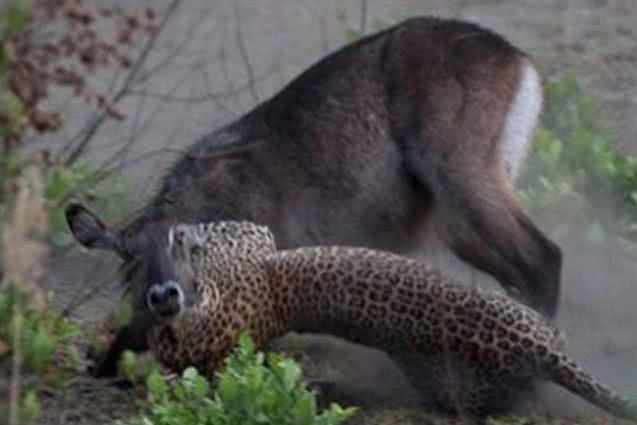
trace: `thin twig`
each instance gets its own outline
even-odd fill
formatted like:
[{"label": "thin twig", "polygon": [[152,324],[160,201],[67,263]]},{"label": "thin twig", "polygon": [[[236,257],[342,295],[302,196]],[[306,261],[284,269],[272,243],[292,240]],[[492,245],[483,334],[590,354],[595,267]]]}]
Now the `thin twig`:
[{"label": "thin twig", "polygon": [[[121,148],[117,151],[100,166],[100,169],[105,169],[111,167],[115,162],[120,161],[121,164],[126,161],[131,147],[139,139],[140,135],[144,133],[150,127],[153,122],[157,112],[163,105],[161,103],[157,103],[149,114],[147,119],[142,122],[140,118],[143,107],[143,103],[138,106],[135,121],[130,133],[126,141]],[[190,80],[191,75],[197,70],[192,68],[191,71],[183,76],[180,80],[176,82],[168,92],[168,96],[179,89],[183,84]],[[144,100],[151,96],[142,95],[140,99]]]},{"label": "thin twig", "polygon": [[235,32],[238,49],[246,70],[249,90],[254,102],[259,103],[260,99],[256,89],[256,84],[253,67],[250,60],[246,47],[242,29],[242,23],[237,3],[233,3],[233,9],[235,21]]},{"label": "thin twig", "polygon": [[[214,96],[211,100],[217,107],[219,109],[228,113],[232,116],[237,116],[238,112],[227,105],[222,101],[227,98],[222,97],[218,98]],[[212,85],[209,73],[206,69],[202,73],[204,87],[206,88],[206,92],[210,94],[212,91],[211,89]]]},{"label": "thin twig", "polygon": [[56,204],[56,208],[59,208],[68,202],[78,194],[78,193],[103,181],[117,172],[129,166],[135,165],[143,161],[162,154],[172,153],[179,154],[184,154],[186,151],[179,149],[171,149],[163,148],[155,151],[145,153],[123,162],[119,165],[112,168],[101,168],[94,172],[92,176],[77,184],[68,189],[66,192]]},{"label": "thin twig", "polygon": [[[157,40],[162,32],[173,13],[181,2],[181,0],[173,0],[168,7],[161,20],[157,30],[147,41],[137,59],[133,64],[130,70],[120,88],[111,99],[110,104],[114,105],[125,96],[130,88],[155,45]],[[92,138],[108,116],[108,111],[104,108],[95,120],[89,123],[75,149],[69,154],[68,158],[64,161],[64,165],[68,166],[73,164],[83,153]]]},{"label": "thin twig", "polygon": [[251,86],[256,82],[263,81],[270,77],[270,72],[268,74],[255,78],[254,81],[228,91],[216,92],[209,92],[199,96],[179,96],[168,93],[159,93],[143,90],[130,90],[128,95],[137,96],[144,96],[164,101],[193,104],[202,103],[215,100],[233,97],[247,90],[252,90]]},{"label": "thin twig", "polygon": [[[145,108],[146,103],[148,98],[145,96],[141,96],[137,104],[133,121],[127,141],[123,145],[118,151],[118,155],[125,160],[127,158],[131,148],[133,144],[137,141],[139,136],[148,128],[148,123],[142,123],[142,112]],[[150,119],[145,120],[150,122]]]},{"label": "thin twig", "polygon": [[135,81],[135,85],[139,85],[144,83],[150,79],[154,75],[162,69],[170,64],[172,60],[182,53],[188,43],[192,41],[196,32],[198,31],[200,27],[208,18],[208,14],[202,14],[196,22],[190,25],[188,30],[182,40],[168,53],[158,62],[142,72],[140,71]]},{"label": "thin twig", "polygon": [[[82,137],[82,135],[86,133],[87,129],[94,122],[104,113],[104,110],[100,109],[93,112],[91,116],[87,120],[88,124],[81,129],[72,137],[67,138],[68,140],[63,147],[59,150],[54,162],[59,163],[64,159],[71,150]],[[112,93],[115,89],[120,78],[123,72],[122,68],[117,68],[109,83],[105,93]],[[62,127],[66,133],[66,126],[62,126]]]},{"label": "thin twig", "polygon": [[8,425],[18,425],[18,415],[20,407],[21,383],[22,355],[21,343],[22,335],[22,315],[20,303],[17,299],[13,306],[12,317],[13,332],[12,351],[12,365],[10,383],[9,406],[9,412]]},{"label": "thin twig", "polygon": [[94,173],[90,178],[68,189],[67,191],[56,204],[56,207],[60,207],[72,199],[78,193],[103,181],[115,173],[119,172],[123,169],[160,155],[170,153],[192,158],[197,159],[212,159],[243,152],[259,144],[264,143],[263,139],[249,140],[251,141],[235,144],[231,144],[216,147],[214,151],[206,154],[193,154],[184,149],[168,148],[164,148],[141,154],[111,168],[102,168]]},{"label": "thin twig", "polygon": [[366,33],[367,19],[367,15],[368,5],[367,0],[361,0],[360,7],[360,19],[359,30],[361,35],[364,35]]},{"label": "thin twig", "polygon": [[[222,42],[220,48],[218,52],[218,62],[221,67],[223,79],[226,87],[226,91],[231,91],[235,90],[234,84],[230,75],[228,64],[228,60],[225,46],[227,39],[227,25],[223,25]],[[235,109],[233,109],[218,101],[215,103],[223,109],[228,109],[232,111],[234,115],[238,115],[234,110],[238,107],[238,102],[235,97]],[[209,93],[212,92],[211,87],[211,83],[209,78],[205,78],[205,83]]]}]

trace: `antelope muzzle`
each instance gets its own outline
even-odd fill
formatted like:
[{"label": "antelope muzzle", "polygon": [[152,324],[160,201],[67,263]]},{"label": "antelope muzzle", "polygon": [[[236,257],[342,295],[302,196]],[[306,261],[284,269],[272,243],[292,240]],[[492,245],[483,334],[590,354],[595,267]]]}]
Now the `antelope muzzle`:
[{"label": "antelope muzzle", "polygon": [[146,294],[146,301],[148,309],[154,314],[164,319],[165,319],[177,316],[183,308],[184,298],[183,290],[177,282],[171,280],[160,284],[153,284],[148,290]]}]

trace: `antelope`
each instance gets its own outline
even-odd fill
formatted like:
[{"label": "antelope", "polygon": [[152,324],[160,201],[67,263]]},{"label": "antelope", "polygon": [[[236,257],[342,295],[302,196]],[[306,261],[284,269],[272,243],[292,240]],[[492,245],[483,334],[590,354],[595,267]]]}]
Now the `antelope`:
[{"label": "antelope", "polygon": [[[109,249],[121,257],[125,265],[144,260],[152,236],[177,223],[193,223],[226,220],[247,220],[270,227],[280,249],[317,245],[362,246],[401,254],[418,252],[431,236],[468,264],[494,277],[508,293],[551,319],[556,313],[560,292],[561,250],[520,210],[513,188],[527,154],[542,104],[542,88],[538,71],[527,56],[499,35],[472,23],[428,17],[412,18],[389,29],[350,44],[314,64],[274,96],[230,124],[207,135],[190,147],[164,177],[160,188],[139,215],[122,228],[109,225],[82,204],[69,205],[65,214],[73,235],[84,247]],[[109,352],[118,352],[126,348],[145,350],[144,325],[132,324],[118,333]],[[114,374],[115,370],[107,365],[97,368],[97,375]]]}]

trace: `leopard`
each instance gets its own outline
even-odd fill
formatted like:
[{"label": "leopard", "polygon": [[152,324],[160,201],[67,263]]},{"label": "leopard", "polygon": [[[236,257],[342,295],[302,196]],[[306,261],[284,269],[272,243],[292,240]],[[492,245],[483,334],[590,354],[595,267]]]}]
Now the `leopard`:
[{"label": "leopard", "polygon": [[563,333],[536,311],[505,294],[460,284],[425,262],[396,254],[362,247],[322,246],[277,250],[273,234],[268,227],[248,221],[220,221],[209,223],[171,225],[166,232],[157,232],[129,276],[136,321],[148,324],[143,328],[150,350],[164,366],[176,372],[195,365],[205,376],[214,378],[242,332],[249,332],[259,348],[290,331],[330,334],[357,343],[378,348],[388,353],[404,371],[414,386],[423,392],[423,401],[447,412],[485,417],[501,408],[505,400],[513,399],[519,391],[538,381],[552,381],[616,417],[637,421],[637,408],[633,403],[588,373],[566,353]]}]

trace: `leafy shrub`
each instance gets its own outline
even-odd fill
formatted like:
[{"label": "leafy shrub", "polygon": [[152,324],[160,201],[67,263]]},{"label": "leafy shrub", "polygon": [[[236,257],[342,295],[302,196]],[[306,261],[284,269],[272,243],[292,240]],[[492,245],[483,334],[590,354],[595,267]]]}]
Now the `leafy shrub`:
[{"label": "leafy shrub", "polygon": [[8,141],[21,137],[23,131],[27,123],[24,104],[8,86],[5,79],[10,70],[10,66],[16,57],[14,45],[8,41],[23,31],[26,25],[30,8],[29,1],[12,1],[0,7],[0,76],[2,80],[0,84],[0,134],[5,146],[5,152],[8,151]]},{"label": "leafy shrub", "polygon": [[[70,347],[70,341],[78,332],[77,326],[69,320],[62,318],[42,307],[34,304],[31,296],[24,292],[16,285],[5,283],[0,289],[0,364],[10,359],[15,347],[19,346],[20,358],[23,368],[22,373],[27,377],[37,375],[38,379],[24,379],[27,384],[23,390],[20,402],[19,418],[21,422],[27,422],[37,417],[39,410],[38,393],[41,385],[52,386],[59,384],[65,364],[70,367],[75,365],[76,354]],[[0,413],[7,407],[0,401]],[[6,398],[0,390],[0,400]]]},{"label": "leafy shrub", "polygon": [[128,422],[128,425],[169,425],[173,424],[194,425],[213,424],[217,425],[230,424],[254,425],[258,424],[295,425],[337,425],[354,414],[354,408],[344,409],[334,404],[319,414],[314,396],[301,381],[301,372],[299,366],[292,360],[271,353],[266,356],[261,352],[257,352],[251,339],[245,334],[240,337],[238,346],[234,353],[226,359],[224,371],[218,375],[218,385],[215,391],[211,390],[210,383],[193,368],[186,369],[178,380],[172,383],[155,371],[147,378],[148,396],[148,413]]},{"label": "leafy shrub", "polygon": [[[11,350],[15,340],[14,324],[17,319],[21,323],[20,342],[23,358],[23,364],[29,371],[39,374],[47,372],[53,365],[54,355],[59,349],[64,348],[77,333],[77,328],[69,319],[62,318],[44,308],[34,306],[29,296],[23,292],[15,285],[7,285],[0,290],[0,340],[7,344],[7,352]],[[20,317],[15,317],[16,304],[19,304]]]},{"label": "leafy shrub", "polygon": [[612,143],[612,135],[601,123],[592,99],[584,95],[574,75],[568,73],[546,85],[546,100],[540,127],[537,132],[534,151],[522,177],[521,189],[519,193],[523,206],[547,226],[565,233],[591,235],[598,239],[608,233],[637,242],[637,158],[618,151]]},{"label": "leafy shrub", "polygon": [[123,352],[120,362],[119,360],[119,368],[128,381],[130,383],[137,387],[142,387],[142,390],[149,377],[153,374],[158,374],[160,370],[160,366],[155,359],[151,355],[139,356],[132,351],[128,350]]}]

